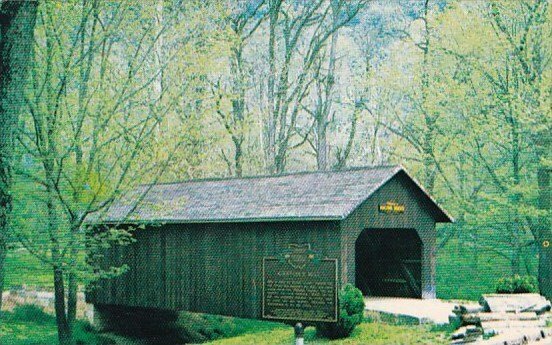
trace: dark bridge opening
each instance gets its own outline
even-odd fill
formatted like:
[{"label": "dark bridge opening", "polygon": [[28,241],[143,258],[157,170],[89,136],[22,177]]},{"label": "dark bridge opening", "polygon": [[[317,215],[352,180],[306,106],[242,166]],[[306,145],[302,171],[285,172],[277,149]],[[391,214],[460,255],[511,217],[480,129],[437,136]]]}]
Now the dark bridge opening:
[{"label": "dark bridge opening", "polygon": [[365,229],[358,238],[355,245],[356,275],[356,286],[367,296],[378,296],[401,297],[421,298],[422,246],[421,240],[414,229]]}]

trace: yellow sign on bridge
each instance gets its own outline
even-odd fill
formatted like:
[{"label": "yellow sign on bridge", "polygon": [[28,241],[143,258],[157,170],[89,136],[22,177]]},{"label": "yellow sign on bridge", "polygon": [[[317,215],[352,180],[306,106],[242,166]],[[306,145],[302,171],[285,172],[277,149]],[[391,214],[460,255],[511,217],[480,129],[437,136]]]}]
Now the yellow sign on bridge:
[{"label": "yellow sign on bridge", "polygon": [[379,211],[383,213],[404,213],[405,211],[405,205],[403,204],[399,204],[395,202],[394,202],[389,201],[384,204],[380,204],[379,207]]}]

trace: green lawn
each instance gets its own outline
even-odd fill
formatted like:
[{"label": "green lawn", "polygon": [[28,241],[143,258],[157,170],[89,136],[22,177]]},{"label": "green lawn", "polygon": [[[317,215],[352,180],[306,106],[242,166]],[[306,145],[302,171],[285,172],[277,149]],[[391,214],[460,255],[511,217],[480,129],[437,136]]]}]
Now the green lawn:
[{"label": "green lawn", "polygon": [[[5,345],[52,345],[57,344],[57,332],[55,318],[54,316],[43,312],[40,308],[34,306],[26,305],[17,307],[11,312],[3,312],[3,318],[0,322],[0,344]],[[77,343],[89,345],[105,345],[104,338],[100,335],[95,334],[91,326],[87,323],[79,320],[75,326],[75,338]]]},{"label": "green lawn", "polygon": [[48,266],[39,261],[39,260],[23,249],[9,251],[6,260],[5,290],[13,286],[20,286],[24,284],[30,286],[44,287],[48,288],[53,287],[52,274]]},{"label": "green lawn", "polygon": [[39,324],[27,322],[15,321],[5,321],[0,323],[0,344],[21,345],[55,344],[57,341],[57,333],[55,328],[55,324]]},{"label": "green lawn", "polygon": [[[186,316],[179,323],[182,328],[189,327],[181,334],[199,334],[211,337],[225,337],[205,344],[218,345],[239,345],[243,344],[268,345],[293,344],[293,330],[291,326],[270,322],[209,316],[196,315],[192,317]],[[386,323],[366,322],[357,327],[349,339],[331,341],[315,337],[315,329],[311,327],[307,328],[305,335],[306,344],[359,344],[385,345],[390,344],[447,344],[447,333],[442,330],[433,330],[426,326],[391,325]],[[5,314],[4,319],[0,324],[0,344],[19,345],[52,345],[57,343],[55,321],[53,316],[43,313],[37,307],[25,306]],[[110,334],[97,334],[86,322],[79,322],[76,327],[75,334],[77,343],[91,345],[115,344],[120,345],[139,345],[144,343],[127,338]]]},{"label": "green lawn", "polygon": [[[350,338],[332,341],[325,339],[317,338],[315,329],[311,327],[306,329],[305,336],[305,344],[329,344],[358,345],[363,344],[384,345],[393,344],[398,345],[405,344],[448,344],[446,333],[439,331],[432,331],[429,327],[419,326],[404,326],[392,325],[381,323],[363,323],[356,328]],[[293,344],[293,330],[291,326],[286,327],[280,327],[265,331],[217,340],[207,344],[216,345],[234,345],[249,344],[265,345]]]}]

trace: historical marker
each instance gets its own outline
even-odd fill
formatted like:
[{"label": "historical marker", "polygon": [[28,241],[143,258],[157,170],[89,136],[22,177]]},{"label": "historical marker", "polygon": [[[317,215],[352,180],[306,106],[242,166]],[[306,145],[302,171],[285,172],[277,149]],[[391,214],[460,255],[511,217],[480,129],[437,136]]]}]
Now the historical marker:
[{"label": "historical marker", "polygon": [[337,287],[337,259],[321,259],[311,250],[309,245],[290,245],[290,250],[280,257],[263,257],[263,279],[262,318],[278,320],[310,321],[323,322],[336,322],[338,314]]}]

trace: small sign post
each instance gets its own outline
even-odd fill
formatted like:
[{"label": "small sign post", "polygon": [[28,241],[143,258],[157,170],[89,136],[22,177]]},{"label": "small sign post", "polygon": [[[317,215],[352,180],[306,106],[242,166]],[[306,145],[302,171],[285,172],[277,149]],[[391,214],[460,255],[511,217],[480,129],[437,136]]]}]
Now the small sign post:
[{"label": "small sign post", "polygon": [[262,317],[267,319],[296,322],[294,329],[295,331],[296,345],[303,345],[304,322],[337,322],[338,318],[337,264],[337,259],[321,258],[313,251],[308,244],[303,245],[289,244],[289,250],[279,257],[263,257]]},{"label": "small sign post", "polygon": [[295,345],[304,345],[304,329],[302,324],[301,323],[297,323],[294,328],[295,340]]}]

